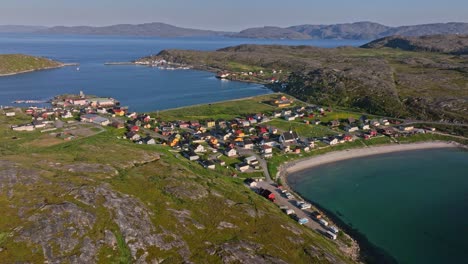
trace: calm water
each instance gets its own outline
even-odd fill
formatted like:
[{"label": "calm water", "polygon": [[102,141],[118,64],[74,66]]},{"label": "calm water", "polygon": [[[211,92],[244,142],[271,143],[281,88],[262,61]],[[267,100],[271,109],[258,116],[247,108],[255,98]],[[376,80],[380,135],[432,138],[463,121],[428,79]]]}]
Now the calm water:
[{"label": "calm water", "polygon": [[460,149],[433,149],[435,150],[411,151],[342,161],[317,167],[312,170],[301,172],[288,178],[291,186],[306,198],[319,204],[336,215],[346,223],[357,229],[375,245],[382,248],[402,263],[468,263],[468,152]]},{"label": "calm water", "polygon": [[127,105],[136,111],[150,111],[245,97],[269,93],[270,91],[259,85],[217,80],[212,73],[197,71],[168,71],[139,66],[105,66],[104,62],[118,62],[129,61],[151,54],[155,54],[164,49],[174,48],[179,49],[214,50],[223,47],[247,43],[264,44],[309,45],[325,47],[333,47],[347,45],[358,46],[367,41],[331,40],[315,40],[299,41],[277,40],[263,40],[220,38],[143,38],[121,37],[79,36],[46,36],[15,34],[0,34],[0,53],[22,53],[51,58],[59,61],[71,63],[80,63],[80,71],[72,67],[43,71],[0,78],[0,105],[10,105],[12,101],[22,99],[48,99],[57,94],[70,93],[77,93],[82,89],[85,93],[114,97],[120,100],[123,105]]}]

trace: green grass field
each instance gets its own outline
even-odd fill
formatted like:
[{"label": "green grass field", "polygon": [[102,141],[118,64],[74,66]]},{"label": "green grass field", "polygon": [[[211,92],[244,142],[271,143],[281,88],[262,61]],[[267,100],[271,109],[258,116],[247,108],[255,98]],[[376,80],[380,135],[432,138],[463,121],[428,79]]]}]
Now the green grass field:
[{"label": "green grass field", "polygon": [[297,132],[299,136],[304,137],[310,138],[315,137],[322,137],[334,135],[337,135],[338,133],[324,125],[313,125],[309,124],[309,125],[299,121],[288,121],[281,119],[275,119],[266,123],[266,124],[277,128],[283,131],[288,131],[291,129],[296,132]]},{"label": "green grass field", "polygon": [[0,75],[5,74],[11,74],[26,71],[36,70],[53,67],[58,67],[62,64],[45,58],[41,58],[27,55],[17,54],[9,54],[1,55],[0,53]]}]

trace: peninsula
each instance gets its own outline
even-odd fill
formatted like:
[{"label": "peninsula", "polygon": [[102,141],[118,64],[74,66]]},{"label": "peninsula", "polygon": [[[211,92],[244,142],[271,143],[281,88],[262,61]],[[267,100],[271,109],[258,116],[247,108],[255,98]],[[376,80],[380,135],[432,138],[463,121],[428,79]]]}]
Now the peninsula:
[{"label": "peninsula", "polygon": [[153,64],[164,63],[217,72],[219,77],[227,79],[263,83],[275,91],[284,92],[307,102],[323,105],[350,108],[374,114],[396,117],[459,123],[468,121],[466,113],[468,106],[468,67],[464,53],[466,49],[466,36],[439,36],[431,37],[412,38],[406,41],[407,45],[397,45],[390,41],[384,45],[382,40],[368,44],[360,48],[344,47],[329,49],[304,46],[254,45],[243,45],[225,48],[215,51],[165,50],[156,55],[146,57],[136,60],[136,64]]},{"label": "peninsula", "polygon": [[45,58],[21,54],[0,54],[0,76],[4,76],[17,74],[35,71],[56,68],[67,66],[65,64]]}]

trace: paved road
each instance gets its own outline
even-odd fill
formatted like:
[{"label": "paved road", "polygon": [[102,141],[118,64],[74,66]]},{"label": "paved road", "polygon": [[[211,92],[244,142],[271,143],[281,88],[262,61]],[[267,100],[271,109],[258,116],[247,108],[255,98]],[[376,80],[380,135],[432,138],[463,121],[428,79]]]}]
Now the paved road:
[{"label": "paved road", "polygon": [[257,183],[257,188],[261,188],[270,190],[271,192],[275,194],[276,202],[279,206],[287,206],[295,211],[296,215],[300,218],[306,218],[310,221],[304,225],[320,233],[323,233],[329,230],[326,229],[317,222],[311,218],[312,209],[302,210],[295,206],[295,200],[289,200],[280,193],[278,188],[277,188],[270,183],[264,181]]}]

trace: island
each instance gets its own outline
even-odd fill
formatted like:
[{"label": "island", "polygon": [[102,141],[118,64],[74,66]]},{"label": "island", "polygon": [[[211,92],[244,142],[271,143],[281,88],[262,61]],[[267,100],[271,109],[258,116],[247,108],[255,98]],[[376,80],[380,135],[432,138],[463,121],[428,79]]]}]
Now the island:
[{"label": "island", "polygon": [[0,76],[5,76],[35,71],[62,67],[68,65],[63,63],[51,60],[46,58],[27,55],[21,54],[0,54]]}]

